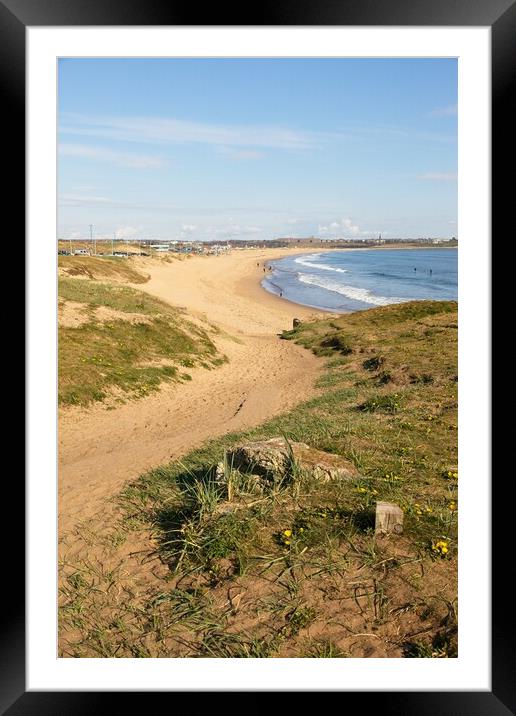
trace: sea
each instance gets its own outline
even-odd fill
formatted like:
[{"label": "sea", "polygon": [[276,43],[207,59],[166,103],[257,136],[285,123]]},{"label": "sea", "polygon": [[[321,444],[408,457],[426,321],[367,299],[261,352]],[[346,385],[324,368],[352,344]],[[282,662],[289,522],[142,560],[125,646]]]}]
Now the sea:
[{"label": "sea", "polygon": [[326,311],[347,313],[390,304],[416,300],[457,300],[457,248],[433,249],[354,249],[342,251],[324,251],[285,258],[269,262],[270,267],[261,285],[268,291],[296,303]]}]

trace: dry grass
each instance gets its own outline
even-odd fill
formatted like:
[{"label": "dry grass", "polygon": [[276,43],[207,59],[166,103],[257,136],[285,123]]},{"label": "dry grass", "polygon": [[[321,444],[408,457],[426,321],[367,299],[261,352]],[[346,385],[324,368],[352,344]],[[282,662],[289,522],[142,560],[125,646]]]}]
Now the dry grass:
[{"label": "dry grass", "polygon": [[58,263],[59,273],[65,276],[105,281],[118,281],[126,283],[141,284],[149,281],[149,276],[135,269],[130,261],[126,259],[117,257],[71,256],[58,256]]},{"label": "dry grass", "polygon": [[[457,375],[457,307],[455,303],[413,302],[302,325],[284,336],[328,357],[320,396],[250,432],[223,436],[178,461],[145,474],[120,495],[121,519],[113,529],[124,535],[152,533],[139,575],[149,574],[151,559],[159,560],[163,572],[140,591],[119,572],[109,571],[109,578],[87,565],[65,565],[68,582],[61,596],[62,654],[67,656],[248,657],[414,657],[449,658],[457,655]],[[257,489],[254,481],[225,465],[228,485],[213,482],[213,466],[222,459],[226,447],[242,440],[264,438],[279,434],[343,456],[355,463],[361,478],[346,482],[317,483],[296,469],[284,483]],[[406,511],[403,536],[374,537],[374,513],[376,500],[394,501]],[[110,559],[122,549],[113,538]]]}]

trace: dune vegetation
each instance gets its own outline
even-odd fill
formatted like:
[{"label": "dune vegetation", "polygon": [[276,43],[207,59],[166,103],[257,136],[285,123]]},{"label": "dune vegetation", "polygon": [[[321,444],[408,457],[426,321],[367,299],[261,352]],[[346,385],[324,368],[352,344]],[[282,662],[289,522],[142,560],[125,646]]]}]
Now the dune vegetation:
[{"label": "dune vegetation", "polygon": [[[101,536],[107,563],[118,564],[115,569],[71,560],[61,566],[66,576],[60,593],[61,655],[95,657],[420,657],[447,658],[457,656],[457,303],[424,301],[394,305],[306,323],[283,333],[282,339],[295,341],[327,359],[316,397],[250,431],[215,439],[177,461],[156,468],[128,486],[116,500],[120,516]],[[348,459],[358,471],[355,479],[320,482],[293,464],[288,476],[264,484],[235,469],[224,457],[226,449],[241,442],[280,436]],[[378,500],[397,503],[404,512],[404,533],[380,537],[374,533],[375,506]],[[65,283],[64,298],[87,304],[87,312],[102,304],[122,312],[117,294],[97,286],[98,297],[74,293]],[[124,305],[173,326],[178,317],[152,302],[139,306],[139,295],[122,293]],[[148,552],[139,555],[138,579],[127,574],[127,546],[135,534],[148,536]],[[192,341],[214,359],[203,336],[179,340],[182,356]],[[95,344],[84,334],[74,352]],[[153,338],[151,327],[137,350]],[[105,355],[95,346],[94,355]]]},{"label": "dune vegetation", "polygon": [[101,257],[91,256],[58,256],[58,266],[59,274],[63,276],[85,278],[104,281],[119,281],[127,283],[140,284],[146,283],[149,279],[148,274],[143,273],[136,268],[131,261],[117,257],[105,256]]},{"label": "dune vegetation", "polygon": [[59,370],[58,381],[59,401],[61,405],[87,405],[93,402],[111,399],[114,404],[132,398],[142,397],[155,390],[165,381],[182,381],[191,379],[188,369],[198,366],[212,368],[227,360],[217,350],[212,338],[216,330],[213,326],[191,319],[185,310],[171,305],[125,284],[144,283],[148,278],[123,260],[89,257],[59,257],[66,259],[58,286],[58,336]]}]

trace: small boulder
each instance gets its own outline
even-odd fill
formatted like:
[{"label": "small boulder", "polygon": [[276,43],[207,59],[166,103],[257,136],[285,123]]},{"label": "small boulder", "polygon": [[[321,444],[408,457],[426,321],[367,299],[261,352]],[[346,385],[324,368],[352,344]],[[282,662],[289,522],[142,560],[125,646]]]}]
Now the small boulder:
[{"label": "small boulder", "polygon": [[297,328],[302,322],[300,319],[296,318],[294,318],[293,321],[293,329]]},{"label": "small boulder", "polygon": [[[336,479],[354,479],[359,475],[353,464],[341,456],[318,450],[300,442],[288,442],[283,438],[277,437],[263,441],[251,442],[234,447],[226,452],[226,460],[227,464],[243,473],[254,474],[271,481],[291,476],[295,468],[322,481],[328,481]],[[219,473],[219,479],[223,476]]]}]

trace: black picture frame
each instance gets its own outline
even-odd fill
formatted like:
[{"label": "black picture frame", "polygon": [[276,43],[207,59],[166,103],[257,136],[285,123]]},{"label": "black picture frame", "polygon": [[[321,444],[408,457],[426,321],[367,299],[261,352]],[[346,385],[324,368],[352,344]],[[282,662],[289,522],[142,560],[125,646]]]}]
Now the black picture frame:
[{"label": "black picture frame", "polygon": [[[0,86],[4,100],[3,123],[11,154],[7,204],[15,221],[17,234],[21,233],[25,196],[25,33],[28,26],[153,26],[222,25],[459,26],[490,26],[492,41],[492,232],[501,234],[502,226],[509,228],[508,213],[513,210],[511,177],[511,157],[515,156],[513,132],[514,116],[509,112],[510,101],[516,94],[516,0],[339,0],[286,0],[264,1],[248,15],[231,5],[214,4],[202,7],[151,0],[0,0]],[[507,565],[502,532],[502,503],[511,505],[511,483],[493,490],[492,613],[492,692],[347,692],[344,707],[349,711],[351,700],[360,699],[360,708],[379,708],[383,714],[459,714],[500,716],[516,712],[514,637],[508,629],[507,617],[513,610],[510,597],[502,585],[506,578]],[[20,558],[20,533],[17,539],[17,549],[3,549],[4,569],[10,573],[10,584],[19,584],[17,594],[11,594],[10,608],[2,611],[0,709],[11,716],[31,714],[91,714],[102,706],[117,709],[124,694],[117,692],[25,692],[25,612],[21,586],[24,582],[24,568]],[[11,481],[12,504],[22,505],[24,489],[21,479]],[[142,695],[130,693],[132,704],[137,707]],[[146,705],[151,694],[145,692]]]}]

